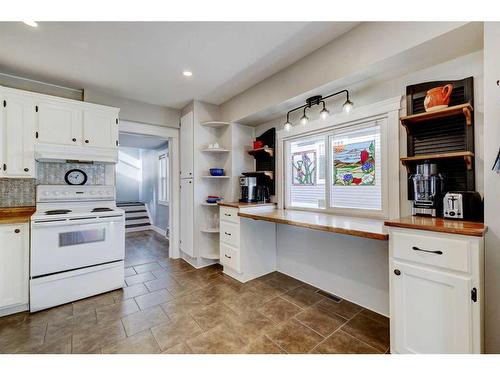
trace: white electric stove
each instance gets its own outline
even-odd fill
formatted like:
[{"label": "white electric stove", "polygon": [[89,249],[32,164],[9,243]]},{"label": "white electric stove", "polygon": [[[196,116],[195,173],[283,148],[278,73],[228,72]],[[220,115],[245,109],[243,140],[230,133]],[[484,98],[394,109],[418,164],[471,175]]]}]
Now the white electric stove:
[{"label": "white electric stove", "polygon": [[124,211],[116,207],[114,186],[37,185],[36,211],[31,218],[31,260],[30,283],[30,311],[37,311],[123,287],[124,283],[125,229]]}]

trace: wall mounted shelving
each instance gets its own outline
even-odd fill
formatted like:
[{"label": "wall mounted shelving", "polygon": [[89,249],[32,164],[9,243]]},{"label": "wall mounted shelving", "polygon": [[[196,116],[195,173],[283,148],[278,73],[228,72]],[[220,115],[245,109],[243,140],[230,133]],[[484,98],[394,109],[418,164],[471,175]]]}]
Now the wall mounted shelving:
[{"label": "wall mounted shelving", "polygon": [[230,124],[229,122],[217,121],[209,121],[201,123],[202,126],[215,128],[219,128],[229,126]]}]

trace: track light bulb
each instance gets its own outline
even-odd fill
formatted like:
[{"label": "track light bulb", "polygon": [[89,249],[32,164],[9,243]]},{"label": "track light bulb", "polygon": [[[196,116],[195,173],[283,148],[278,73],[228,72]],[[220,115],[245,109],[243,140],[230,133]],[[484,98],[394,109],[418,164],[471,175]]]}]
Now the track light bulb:
[{"label": "track light bulb", "polygon": [[292,125],[288,120],[284,125],[284,131],[289,132],[291,130],[292,126]]},{"label": "track light bulb", "polygon": [[325,108],[323,108],[320,112],[320,117],[323,121],[324,120],[330,115],[330,112]]},{"label": "track light bulb", "polygon": [[309,119],[305,114],[300,118],[300,124],[302,125],[306,125],[308,123]]},{"label": "track light bulb", "polygon": [[352,109],[353,105],[353,101],[352,103],[348,98],[345,103],[343,105],[343,109],[344,113],[349,114]]}]

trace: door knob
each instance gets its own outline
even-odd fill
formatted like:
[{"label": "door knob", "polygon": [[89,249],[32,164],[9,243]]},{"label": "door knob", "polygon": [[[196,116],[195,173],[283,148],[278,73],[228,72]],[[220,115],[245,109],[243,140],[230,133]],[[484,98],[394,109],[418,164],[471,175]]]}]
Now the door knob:
[{"label": "door knob", "polygon": [[24,171],[27,172],[29,171],[29,168],[24,168]]},{"label": "door knob", "polygon": [[87,139],[86,138],[85,143],[89,143],[89,140]]},{"label": "door knob", "polygon": [[72,141],[75,142],[76,142],[76,138],[72,138]]},{"label": "door knob", "polygon": [[14,233],[15,232],[16,233],[20,233],[20,229],[15,229]]},{"label": "door knob", "polygon": [[394,272],[395,275],[399,276],[401,273],[401,271],[399,269],[395,269]]}]

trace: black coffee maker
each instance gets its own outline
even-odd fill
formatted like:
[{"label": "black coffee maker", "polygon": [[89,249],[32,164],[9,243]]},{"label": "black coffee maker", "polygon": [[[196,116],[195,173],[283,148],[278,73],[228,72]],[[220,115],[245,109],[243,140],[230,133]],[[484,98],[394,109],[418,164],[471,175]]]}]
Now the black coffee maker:
[{"label": "black coffee maker", "polygon": [[269,203],[270,201],[270,197],[269,188],[266,186],[257,186],[257,190],[256,201],[258,202],[265,203]]}]

